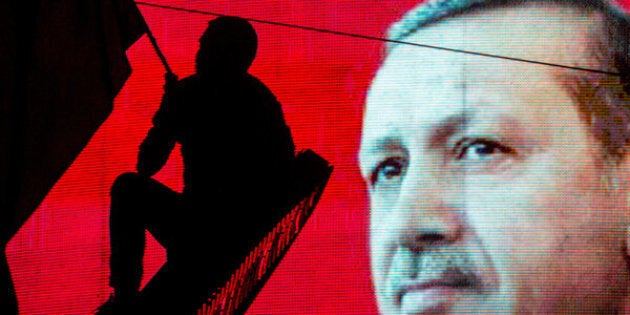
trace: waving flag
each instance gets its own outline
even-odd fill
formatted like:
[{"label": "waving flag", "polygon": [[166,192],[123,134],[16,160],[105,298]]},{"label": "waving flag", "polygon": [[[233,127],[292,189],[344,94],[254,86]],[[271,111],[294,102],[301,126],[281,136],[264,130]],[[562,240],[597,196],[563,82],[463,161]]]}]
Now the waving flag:
[{"label": "waving flag", "polygon": [[5,255],[6,244],[36,209],[56,182],[71,164],[112,110],[113,100],[131,73],[125,51],[147,31],[146,23],[133,0],[4,0],[0,6],[0,66],[3,70],[0,75],[0,287],[5,293],[0,293],[0,314],[18,313]]}]

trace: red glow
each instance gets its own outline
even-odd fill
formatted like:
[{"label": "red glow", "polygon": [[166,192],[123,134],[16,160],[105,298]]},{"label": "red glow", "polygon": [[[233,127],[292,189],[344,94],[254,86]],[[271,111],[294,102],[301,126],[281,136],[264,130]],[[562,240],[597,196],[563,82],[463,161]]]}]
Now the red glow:
[{"label": "red glow", "polygon": [[[332,176],[314,213],[284,259],[250,308],[249,314],[376,314],[376,308],[372,297],[367,246],[367,200],[358,170],[356,155],[359,143],[363,103],[367,86],[380,60],[382,42],[366,39],[262,23],[253,21],[259,37],[259,51],[250,72],[268,85],[280,101],[298,149],[311,148],[335,166]],[[90,314],[109,297],[109,240],[108,232],[109,188],[118,174],[134,170],[138,146],[147,132],[162,95],[164,68],[145,34],[127,53],[134,72],[116,99],[113,112],[69,169],[57,183],[37,210],[10,242],[7,252],[21,314]],[[155,4],[302,26],[381,38],[386,27],[416,2],[409,0],[389,1],[359,0],[296,1],[250,0],[246,1],[152,0]],[[193,73],[198,40],[212,15],[157,8],[140,4],[140,9],[174,72],[181,78]],[[176,190],[181,189],[181,162],[177,148],[168,163],[156,177]],[[151,238],[145,258],[145,284],[164,261],[165,251]]]}]

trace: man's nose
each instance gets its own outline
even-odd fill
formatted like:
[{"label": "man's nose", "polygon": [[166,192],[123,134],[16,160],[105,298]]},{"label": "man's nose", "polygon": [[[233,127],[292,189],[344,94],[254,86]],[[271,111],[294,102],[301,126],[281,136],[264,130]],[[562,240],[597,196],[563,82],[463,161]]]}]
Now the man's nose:
[{"label": "man's nose", "polygon": [[417,252],[433,247],[445,246],[457,242],[462,236],[465,218],[461,198],[464,192],[461,188],[461,181],[450,182],[436,176],[418,176],[412,183],[407,182],[403,185],[397,209],[398,226],[400,227],[397,237],[400,246],[412,251]]}]

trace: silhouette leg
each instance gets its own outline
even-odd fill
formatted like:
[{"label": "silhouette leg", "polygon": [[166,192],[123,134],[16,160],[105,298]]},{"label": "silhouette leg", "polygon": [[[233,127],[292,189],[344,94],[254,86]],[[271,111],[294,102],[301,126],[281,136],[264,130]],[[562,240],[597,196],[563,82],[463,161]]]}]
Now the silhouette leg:
[{"label": "silhouette leg", "polygon": [[142,260],[145,244],[144,225],[142,221],[142,203],[139,199],[144,186],[142,178],[135,174],[127,173],[118,177],[112,187],[111,192],[110,225],[110,243],[111,248],[110,265],[110,285],[114,288],[116,296],[129,298],[135,296],[139,288],[142,275]]},{"label": "silhouette leg", "polygon": [[97,314],[137,314],[139,288],[143,273],[142,261],[145,248],[145,232],[147,228],[167,250],[171,247],[181,230],[178,217],[182,215],[182,195],[153,179],[133,173],[126,173],[119,176],[115,181],[111,189],[110,228],[111,255],[110,260],[110,286],[114,288],[114,297],[99,307]]},{"label": "silhouette leg", "polygon": [[169,249],[181,233],[180,220],[182,200],[181,195],[153,179],[144,177],[134,173],[125,173],[117,178],[111,190],[110,229],[111,254],[110,259],[111,276],[110,285],[125,295],[137,293],[143,274],[142,262],[145,246],[145,230],[149,230],[161,245]]}]

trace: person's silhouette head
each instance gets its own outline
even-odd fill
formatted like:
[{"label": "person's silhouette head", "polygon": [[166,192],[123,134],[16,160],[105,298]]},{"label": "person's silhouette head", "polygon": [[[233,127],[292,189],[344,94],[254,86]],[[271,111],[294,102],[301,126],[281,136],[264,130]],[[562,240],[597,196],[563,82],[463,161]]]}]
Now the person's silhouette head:
[{"label": "person's silhouette head", "polygon": [[242,18],[233,16],[221,16],[210,21],[207,28],[200,39],[200,46],[197,54],[196,63],[197,73],[210,75],[214,75],[218,74],[222,75],[244,73],[249,69],[256,55],[257,49],[257,35],[255,30],[251,24],[246,20]]}]

